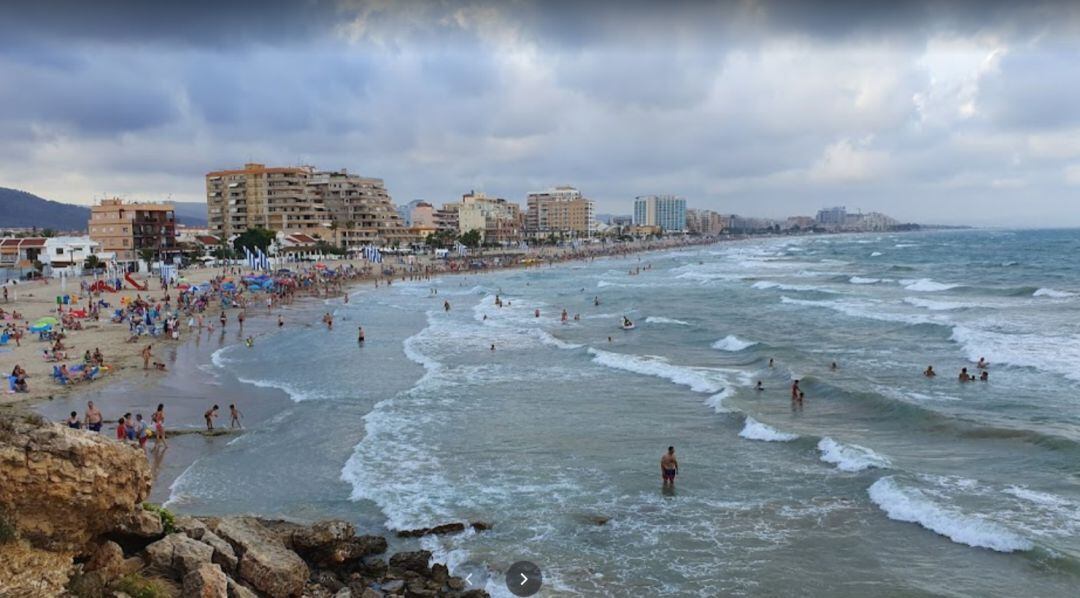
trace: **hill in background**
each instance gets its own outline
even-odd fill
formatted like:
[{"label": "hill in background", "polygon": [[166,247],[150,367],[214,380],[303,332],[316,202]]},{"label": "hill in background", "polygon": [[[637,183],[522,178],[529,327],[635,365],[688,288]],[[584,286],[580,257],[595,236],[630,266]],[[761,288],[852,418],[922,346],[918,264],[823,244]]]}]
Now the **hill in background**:
[{"label": "hill in background", "polygon": [[[59,231],[81,230],[85,232],[90,213],[89,207],[52,201],[21,190],[0,187],[0,228],[30,227],[49,228]],[[194,226],[206,226],[206,204],[201,202],[174,202],[178,223]]]}]

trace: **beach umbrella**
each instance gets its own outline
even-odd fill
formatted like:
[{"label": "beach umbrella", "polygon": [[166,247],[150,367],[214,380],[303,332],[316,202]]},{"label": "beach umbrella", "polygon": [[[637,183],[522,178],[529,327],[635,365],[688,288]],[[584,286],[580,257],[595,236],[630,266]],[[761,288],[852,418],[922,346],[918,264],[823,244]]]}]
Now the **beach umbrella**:
[{"label": "beach umbrella", "polygon": [[54,325],[59,323],[58,319],[52,316],[44,316],[35,321],[34,324],[35,326],[46,325]]}]

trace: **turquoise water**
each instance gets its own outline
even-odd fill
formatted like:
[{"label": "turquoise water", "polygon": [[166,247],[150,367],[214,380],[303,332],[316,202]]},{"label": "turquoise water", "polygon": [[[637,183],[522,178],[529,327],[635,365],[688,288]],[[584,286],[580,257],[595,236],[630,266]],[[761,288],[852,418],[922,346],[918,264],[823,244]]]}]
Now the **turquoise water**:
[{"label": "turquoise water", "polygon": [[[237,439],[219,444],[176,479],[168,491],[171,507],[197,513],[253,511],[295,517],[347,517],[368,528],[408,529],[459,520],[488,520],[490,532],[421,540],[460,575],[471,572],[496,595],[509,595],[497,580],[518,559],[534,560],[546,573],[545,595],[819,595],[1068,595],[1080,581],[1080,270],[1080,231],[960,231],[912,234],[759,240],[546,268],[359,289],[347,305],[337,301],[291,312],[289,327],[262,332],[254,348],[225,344],[203,368],[224,392],[243,384],[248,402],[284,390],[291,399]],[[657,460],[672,443],[683,466],[675,492],[661,491]],[[990,362],[990,382],[958,383],[957,372],[984,355]],[[793,377],[807,394],[801,409],[788,400]],[[333,332],[317,325],[325,310],[337,314]],[[617,327],[624,314],[638,324],[631,332]],[[354,340],[360,323],[369,339],[362,348]],[[932,380],[920,375],[929,363],[940,373]]]}]

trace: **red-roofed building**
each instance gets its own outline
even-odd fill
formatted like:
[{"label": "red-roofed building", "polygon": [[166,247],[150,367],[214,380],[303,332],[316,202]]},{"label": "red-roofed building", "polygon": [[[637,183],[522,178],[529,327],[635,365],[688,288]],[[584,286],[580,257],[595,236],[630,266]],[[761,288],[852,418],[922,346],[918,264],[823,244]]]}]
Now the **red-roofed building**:
[{"label": "red-roofed building", "polygon": [[0,239],[0,268],[32,268],[35,260],[37,260],[44,249],[46,244],[46,237],[24,237],[22,238],[8,238]]}]

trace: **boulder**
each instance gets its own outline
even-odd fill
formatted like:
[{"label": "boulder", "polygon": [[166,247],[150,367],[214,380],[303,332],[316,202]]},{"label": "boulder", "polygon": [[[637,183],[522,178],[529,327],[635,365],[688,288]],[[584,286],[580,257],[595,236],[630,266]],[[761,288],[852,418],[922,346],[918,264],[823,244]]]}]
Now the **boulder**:
[{"label": "boulder", "polygon": [[228,594],[229,598],[258,598],[256,593],[229,577],[227,585]]},{"label": "boulder", "polygon": [[447,566],[441,563],[437,563],[431,566],[431,579],[441,585],[447,581],[449,577],[449,572]]},{"label": "boulder", "polygon": [[332,546],[338,543],[352,539],[355,535],[355,527],[350,523],[339,520],[332,520],[317,523],[309,527],[300,527],[291,534],[290,546],[298,552],[312,550],[316,550]]},{"label": "boulder", "polygon": [[430,572],[429,564],[432,555],[431,551],[422,550],[410,552],[400,552],[390,557],[389,564],[390,567],[426,575]]},{"label": "boulder", "polygon": [[177,531],[183,533],[189,537],[196,540],[202,540],[203,536],[207,532],[207,528],[206,524],[199,520],[192,517],[182,516],[175,517],[174,526]]},{"label": "boulder", "polygon": [[6,414],[0,417],[0,508],[23,538],[35,547],[63,553],[86,554],[92,552],[91,540],[112,531],[149,496],[152,478],[147,458],[138,449],[115,442],[101,435],[53,424],[33,416]]},{"label": "boulder", "polygon": [[125,558],[122,549],[117,543],[110,541],[106,541],[98,546],[97,550],[93,553],[91,557],[84,566],[83,571],[87,573],[95,572],[99,572],[105,580],[111,580],[119,577],[124,567]]},{"label": "boulder", "polygon": [[473,530],[477,532],[487,531],[492,527],[490,523],[485,522],[481,521],[475,521],[470,524],[470,526]]},{"label": "boulder", "polygon": [[189,573],[199,568],[203,565],[212,563],[214,549],[208,545],[181,534],[170,534],[161,540],[149,545],[145,552],[148,564],[177,580],[181,580]]},{"label": "boulder", "polygon": [[397,579],[399,580],[391,580],[381,584],[380,588],[384,593],[391,594],[400,593],[404,589],[405,585],[404,580]]},{"label": "boulder", "polygon": [[257,590],[274,598],[285,598],[299,595],[303,592],[309,573],[307,565],[297,554],[286,548],[280,537],[252,518],[223,518],[210,529],[230,544],[239,558],[238,572],[240,577]]},{"label": "boulder", "polygon": [[465,523],[448,523],[429,528],[422,528],[410,530],[397,531],[397,537],[420,537],[428,535],[440,535],[463,532],[466,528]]},{"label": "boulder", "polygon": [[[381,592],[372,588],[364,588],[364,590],[359,594],[359,598],[384,598],[384,594]],[[354,591],[352,595],[356,595]]]},{"label": "boulder", "polygon": [[183,579],[183,598],[228,598],[228,579],[220,567],[215,564],[205,564],[187,573]]},{"label": "boulder", "polygon": [[153,541],[159,539],[164,536],[164,529],[159,515],[146,509],[138,508],[124,516],[113,531],[114,534]]},{"label": "boulder", "polygon": [[214,533],[208,530],[204,530],[201,541],[209,546],[213,549],[212,562],[221,566],[223,570],[230,573],[236,570],[239,562],[234,550],[230,544]]}]

